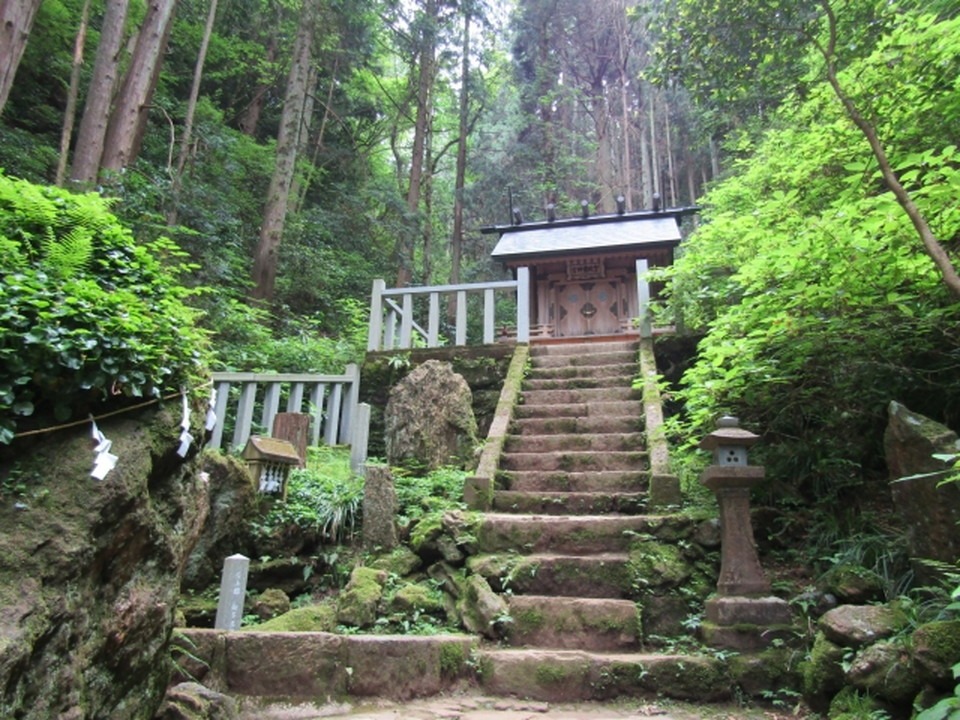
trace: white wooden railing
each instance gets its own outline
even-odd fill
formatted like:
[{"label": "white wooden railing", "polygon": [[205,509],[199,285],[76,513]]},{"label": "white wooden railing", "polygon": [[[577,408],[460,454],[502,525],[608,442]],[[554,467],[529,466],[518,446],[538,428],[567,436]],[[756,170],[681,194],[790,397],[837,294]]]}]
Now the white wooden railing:
[{"label": "white wooden railing", "polygon": [[[496,323],[495,306],[496,291],[515,294],[517,311],[516,322],[516,342],[528,342],[530,334],[530,291],[529,268],[518,268],[516,280],[469,284],[387,289],[384,280],[375,280],[373,284],[367,351],[406,349],[414,347],[437,347],[441,345],[440,326],[442,296],[455,296],[455,313],[454,344],[458,346],[466,345],[470,342],[494,343]],[[482,338],[467,338],[467,297],[469,293],[481,293],[483,297],[483,309]],[[428,296],[428,308],[425,319],[415,317],[414,297]]]},{"label": "white wooden railing", "polygon": [[[275,417],[283,404],[286,412],[310,414],[311,418],[309,439],[312,445],[357,444],[357,438],[361,438],[363,455],[366,451],[366,425],[369,421],[369,409],[359,405],[359,367],[350,363],[342,375],[298,374],[270,374],[221,372],[213,373],[213,384],[216,391],[215,413],[218,419],[208,446],[219,449],[223,447],[225,438],[230,438],[228,449],[243,448],[252,434],[270,434]],[[258,427],[254,433],[254,414],[260,408]]]}]

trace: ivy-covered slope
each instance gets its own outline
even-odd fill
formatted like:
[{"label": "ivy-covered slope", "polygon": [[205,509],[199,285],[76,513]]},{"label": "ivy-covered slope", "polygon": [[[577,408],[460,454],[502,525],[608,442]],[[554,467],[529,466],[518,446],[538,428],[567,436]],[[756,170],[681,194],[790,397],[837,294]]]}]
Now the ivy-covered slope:
[{"label": "ivy-covered slope", "polygon": [[10,443],[18,424],[62,422],[92,411],[100,402],[118,397],[155,396],[191,383],[208,363],[207,337],[194,325],[198,314],[184,303],[189,291],[179,283],[179,276],[189,269],[176,245],[164,238],[140,244],[110,211],[108,202],[96,194],[76,194],[56,188],[40,186],[0,175],[0,357],[0,444]]},{"label": "ivy-covered slope", "polygon": [[[721,413],[737,413],[747,427],[766,434],[768,475],[791,482],[802,495],[824,499],[860,481],[864,471],[881,465],[880,443],[887,402],[894,399],[956,427],[960,425],[960,304],[949,294],[904,212],[885,188],[866,141],[847,118],[833,92],[824,84],[804,98],[795,98],[780,110],[775,125],[704,198],[703,224],[685,244],[670,277],[671,308],[692,328],[704,333],[696,364],[685,374],[683,438],[701,438]],[[839,79],[877,129],[899,176],[957,264],[960,253],[960,18],[942,21],[928,15],[904,14],[868,58],[851,64]]]}]

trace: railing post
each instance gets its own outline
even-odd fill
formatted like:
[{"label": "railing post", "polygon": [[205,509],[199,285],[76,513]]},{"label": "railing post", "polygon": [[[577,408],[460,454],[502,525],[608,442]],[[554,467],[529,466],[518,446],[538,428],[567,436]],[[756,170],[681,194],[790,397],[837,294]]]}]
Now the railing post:
[{"label": "railing post", "polygon": [[267,436],[272,436],[272,431],[274,419],[279,410],[279,404],[281,392],[281,382],[271,382],[266,385],[263,400],[263,405],[261,419],[261,424]]},{"label": "railing post", "polygon": [[439,292],[431,292],[429,296],[429,313],[428,322],[427,345],[430,348],[438,347],[439,342],[439,328],[440,306]]},{"label": "railing post", "polygon": [[368,342],[367,351],[374,351],[380,350],[383,337],[383,309],[382,294],[386,287],[384,279],[374,279],[372,287],[369,324],[368,327]]},{"label": "railing post", "polygon": [[528,343],[530,339],[530,279],[528,267],[519,267],[517,270],[517,321],[516,325],[517,329],[517,342],[524,343]]},{"label": "railing post", "polygon": [[339,382],[333,384],[327,403],[326,424],[324,437],[326,445],[334,446],[337,442],[339,436],[340,418],[342,407],[342,403],[343,383]]},{"label": "railing post", "polygon": [[360,379],[359,368],[355,363],[351,363],[346,366],[344,374],[348,377],[349,387],[347,392],[340,431],[339,444],[349,444],[354,430],[353,425],[356,421],[356,413],[359,402]]},{"label": "railing post", "polygon": [[257,382],[242,382],[241,387],[241,392],[237,408],[236,425],[234,430],[231,450],[245,445],[250,436],[257,388]]},{"label": "railing post", "polygon": [[324,402],[326,386],[325,383],[316,383],[311,390],[310,395],[311,415],[313,420],[311,430],[311,445],[315,446],[319,445],[319,441],[324,414]]},{"label": "railing post", "polygon": [[400,349],[410,349],[412,345],[413,309],[413,297],[411,293],[406,293],[403,295],[402,308],[402,313],[400,329]]},{"label": "railing post", "polygon": [[491,344],[494,342],[495,312],[495,302],[494,291],[491,287],[484,290],[484,307],[483,330],[483,344]]},{"label": "railing post", "polygon": [[640,335],[643,339],[652,337],[652,325],[649,308],[650,300],[650,291],[649,284],[646,278],[646,274],[648,270],[648,260],[639,258],[636,262],[638,309],[638,318]]},{"label": "railing post", "polygon": [[467,335],[467,295],[465,291],[461,290],[456,293],[456,318],[455,345],[460,346],[466,345]]},{"label": "railing post", "polygon": [[214,407],[214,411],[216,418],[216,423],[209,444],[210,447],[219,450],[222,445],[222,441],[225,427],[230,390],[231,385],[227,382],[215,382],[214,386],[216,390],[216,402]]},{"label": "railing post", "polygon": [[369,439],[370,405],[366,403],[360,403],[357,407],[354,425],[351,434],[351,441],[350,465],[352,472],[363,475],[363,470],[367,457]]}]

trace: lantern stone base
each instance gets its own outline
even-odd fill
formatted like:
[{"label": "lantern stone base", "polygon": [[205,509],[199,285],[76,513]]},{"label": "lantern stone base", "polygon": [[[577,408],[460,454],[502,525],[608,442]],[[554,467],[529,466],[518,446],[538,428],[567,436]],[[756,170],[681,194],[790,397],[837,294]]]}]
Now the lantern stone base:
[{"label": "lantern stone base", "polygon": [[759,650],[770,646],[775,640],[788,641],[794,636],[791,613],[788,603],[777,597],[736,597],[722,596],[709,599],[705,604],[706,620],[701,628],[704,640],[710,646],[742,651]]}]

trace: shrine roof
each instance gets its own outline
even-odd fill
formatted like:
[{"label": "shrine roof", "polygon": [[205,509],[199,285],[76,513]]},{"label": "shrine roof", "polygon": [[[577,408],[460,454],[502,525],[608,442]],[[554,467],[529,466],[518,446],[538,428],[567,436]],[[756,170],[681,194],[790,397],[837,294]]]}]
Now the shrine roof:
[{"label": "shrine roof", "polygon": [[641,212],[529,223],[483,228],[484,233],[499,232],[500,238],[491,255],[494,259],[504,261],[524,257],[631,249],[646,247],[675,247],[681,240],[679,224],[682,215],[693,213],[696,209],[684,208],[658,212]]}]

